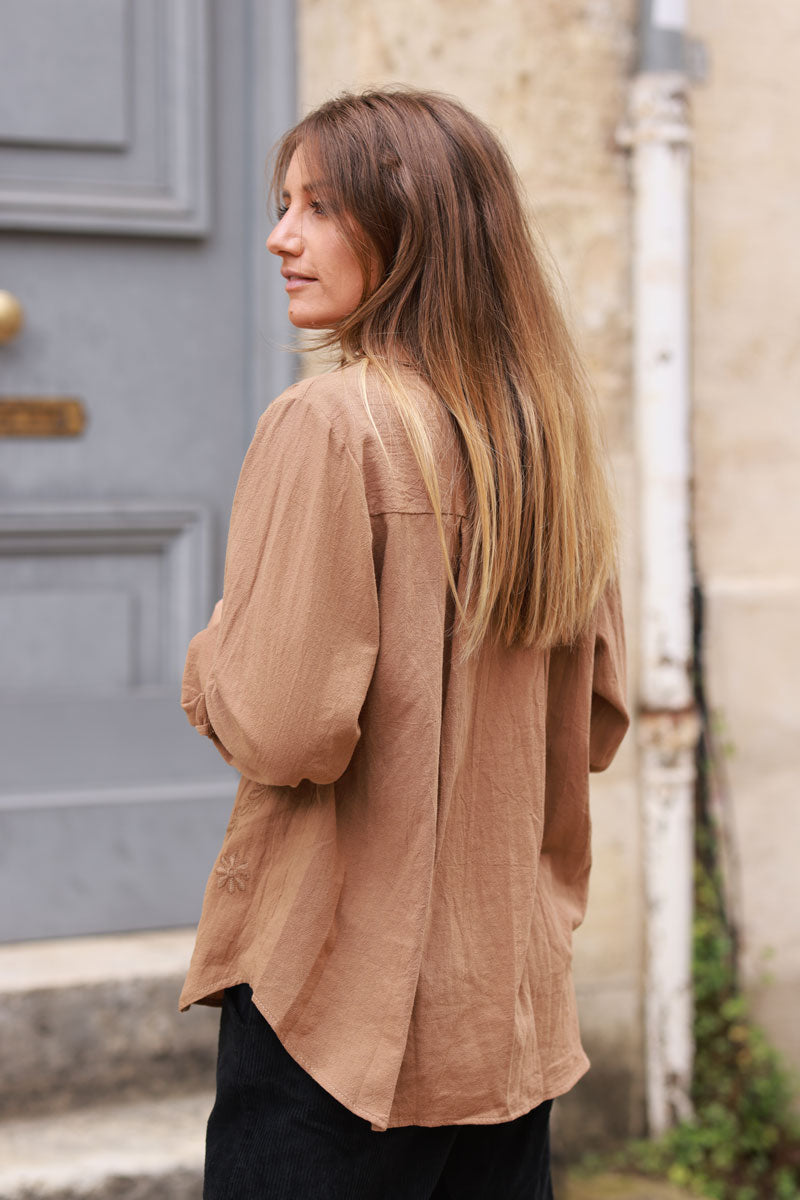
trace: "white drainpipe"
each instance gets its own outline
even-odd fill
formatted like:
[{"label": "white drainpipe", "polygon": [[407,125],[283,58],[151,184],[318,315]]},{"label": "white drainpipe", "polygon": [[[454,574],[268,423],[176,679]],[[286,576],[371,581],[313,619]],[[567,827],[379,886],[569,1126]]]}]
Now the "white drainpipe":
[{"label": "white drainpipe", "polygon": [[639,69],[631,83],[628,126],[621,137],[631,150],[634,194],[633,280],[636,443],[638,469],[640,594],[639,673],[638,683],[639,783],[643,820],[646,903],[646,992],[645,1017],[648,1125],[654,1136],[691,1112],[689,1096],[692,1062],[691,924],[692,920],[694,759],[697,731],[692,689],[691,546],[690,536],[689,213],[690,136],[685,58],[685,3],[681,0],[641,0]]}]

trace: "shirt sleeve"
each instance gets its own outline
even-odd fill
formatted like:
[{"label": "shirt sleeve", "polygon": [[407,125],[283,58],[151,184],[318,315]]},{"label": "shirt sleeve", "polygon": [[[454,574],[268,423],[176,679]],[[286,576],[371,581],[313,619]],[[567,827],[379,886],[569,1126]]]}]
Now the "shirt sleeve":
[{"label": "shirt sleeve", "polygon": [[227,551],[223,599],[209,625],[189,644],[181,705],[197,731],[211,738],[224,758],[250,780],[278,786],[296,786],[304,778],[320,784],[336,781],[346,769],[360,735],[359,716],[373,672],[378,649],[379,623],[370,520],[361,470],[349,449],[340,441],[327,420],[304,395],[290,394],[274,402],[262,417],[243,465],[233,505]]},{"label": "shirt sleeve", "polygon": [[629,716],[626,699],[626,652],[621,603],[617,582],[608,587],[599,605],[595,638],[590,729],[590,770],[601,771],[609,766],[629,726]]}]

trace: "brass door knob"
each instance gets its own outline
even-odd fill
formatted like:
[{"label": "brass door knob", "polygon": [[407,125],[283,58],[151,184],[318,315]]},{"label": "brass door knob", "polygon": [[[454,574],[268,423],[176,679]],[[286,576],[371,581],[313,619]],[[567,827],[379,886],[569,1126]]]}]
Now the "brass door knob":
[{"label": "brass door knob", "polygon": [[24,322],[24,314],[21,304],[14,295],[9,292],[0,290],[0,344],[10,342],[20,330]]}]

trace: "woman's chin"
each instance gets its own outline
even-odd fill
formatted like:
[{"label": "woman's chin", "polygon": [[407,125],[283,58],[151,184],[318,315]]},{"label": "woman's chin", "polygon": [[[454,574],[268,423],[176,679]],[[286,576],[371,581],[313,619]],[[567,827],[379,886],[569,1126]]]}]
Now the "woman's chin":
[{"label": "woman's chin", "polygon": [[290,308],[288,312],[288,317],[291,324],[299,329],[317,330],[331,327],[331,322],[313,314],[295,311]]}]

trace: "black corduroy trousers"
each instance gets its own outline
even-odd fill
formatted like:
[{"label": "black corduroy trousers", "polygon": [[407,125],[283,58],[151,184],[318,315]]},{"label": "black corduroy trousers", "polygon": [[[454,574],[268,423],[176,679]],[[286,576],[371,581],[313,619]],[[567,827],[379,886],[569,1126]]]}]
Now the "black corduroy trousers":
[{"label": "black corduroy trousers", "polygon": [[216,1101],[208,1123],[204,1200],[552,1200],[548,1129],[551,1100],[513,1121],[501,1124],[395,1128],[379,1133],[333,1098],[291,1058],[252,1001],[250,988],[245,984],[226,990],[221,1017]]}]

